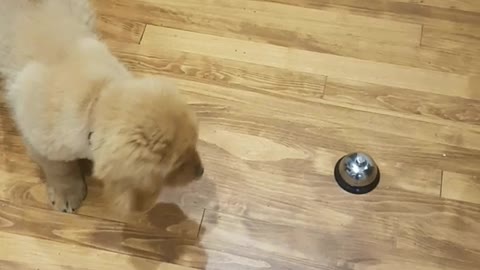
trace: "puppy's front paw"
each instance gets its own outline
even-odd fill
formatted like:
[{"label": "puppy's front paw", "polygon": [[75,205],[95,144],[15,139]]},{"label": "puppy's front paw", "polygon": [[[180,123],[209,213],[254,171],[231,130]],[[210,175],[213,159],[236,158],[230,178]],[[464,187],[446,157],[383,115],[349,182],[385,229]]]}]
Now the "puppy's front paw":
[{"label": "puppy's front paw", "polygon": [[47,189],[49,198],[52,205],[56,210],[68,213],[72,213],[76,211],[80,206],[83,200],[86,198],[87,190],[86,184],[82,181],[78,181],[67,186],[60,186],[48,185]]}]

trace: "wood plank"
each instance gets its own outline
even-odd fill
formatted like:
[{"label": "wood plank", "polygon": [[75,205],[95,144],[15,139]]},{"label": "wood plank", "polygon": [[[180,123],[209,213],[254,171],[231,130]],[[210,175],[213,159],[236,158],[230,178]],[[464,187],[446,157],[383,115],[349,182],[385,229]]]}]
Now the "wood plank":
[{"label": "wood plank", "polygon": [[[417,250],[419,256],[432,256],[436,258],[452,258],[459,266],[451,266],[451,269],[474,269],[478,268],[480,255],[480,249],[478,242],[480,239],[478,232],[480,228],[478,215],[479,213],[478,205],[474,205],[446,200],[442,200],[443,206],[438,206],[430,213],[413,220],[410,216],[406,215],[399,221],[399,228],[398,232],[397,246],[402,249],[413,249]],[[432,226],[432,221],[435,221],[435,226]]]},{"label": "wood plank", "polygon": [[442,191],[442,196],[443,198],[461,201],[478,204],[480,205],[480,178],[477,176],[468,175],[456,173],[446,171],[443,172]]},{"label": "wood plank", "polygon": [[[264,40],[271,34],[268,28],[286,30],[282,33],[293,32],[301,33],[306,30],[315,31],[317,36],[326,35],[347,36],[351,39],[371,40],[380,43],[418,45],[421,32],[421,25],[412,23],[406,23],[348,14],[339,17],[337,12],[326,11],[248,0],[241,1],[227,0],[203,3],[193,0],[187,0],[180,2],[175,2],[163,0],[144,0],[142,4],[124,0],[108,0],[106,1],[94,1],[94,5],[101,13],[121,16],[150,24],[212,34],[219,33],[233,37],[241,37],[247,32],[251,38],[256,37]],[[202,13],[195,12],[201,9]]]},{"label": "wood plank", "polygon": [[[469,73],[480,68],[478,62],[471,58],[463,57],[424,47],[420,47],[421,25],[401,23],[389,20],[380,20],[362,16],[357,16],[346,13],[339,17],[337,11],[328,11],[300,8],[279,4],[254,1],[246,1],[239,5],[237,1],[226,0],[206,5],[197,1],[168,2],[164,3],[153,1],[147,13],[145,6],[129,4],[123,1],[115,0],[115,10],[111,10],[112,3],[98,2],[98,8],[110,14],[125,14],[125,18],[134,12],[138,14],[138,20],[146,21],[150,24],[161,25],[165,27],[210,34],[220,36],[266,43],[287,47],[351,57],[361,59],[457,73]],[[200,8],[205,11],[200,14],[194,11]],[[233,14],[227,17],[223,14]]]},{"label": "wood plank", "polygon": [[[312,231],[305,230],[299,227],[281,226],[264,221],[246,219],[242,217],[209,211],[204,219],[205,234],[202,244],[213,249],[220,249],[229,252],[240,254],[245,257],[251,258],[251,262],[244,262],[232,259],[219,265],[213,263],[208,265],[208,269],[216,270],[227,269],[276,269],[280,270],[297,269],[313,270],[316,269],[331,269],[335,262],[329,257],[324,247],[328,243],[333,244],[330,238],[324,234]],[[213,262],[218,261],[215,257],[214,253],[211,258]]]},{"label": "wood plank", "polygon": [[[220,248],[227,250],[233,250],[241,254],[255,254],[256,258],[282,257],[291,262],[300,261],[307,265],[316,269],[334,269],[332,265],[348,267],[354,269],[395,269],[400,265],[416,267],[414,269],[475,269],[479,262],[478,249],[464,252],[462,242],[454,241],[437,250],[424,244],[448,236],[450,241],[454,239],[454,227],[447,223],[442,223],[436,231],[441,233],[436,236],[431,233],[426,234],[435,238],[425,241],[425,237],[416,239],[418,246],[407,246],[406,242],[412,240],[412,236],[417,236],[419,232],[409,231],[402,224],[404,218],[391,214],[389,218],[382,219],[374,218],[368,222],[354,218],[349,222],[326,228],[320,223],[317,230],[307,230],[298,226],[293,227],[278,225],[265,220],[253,220],[229,214],[207,211],[203,224],[206,230],[202,243],[205,247]],[[453,218],[449,217],[449,213],[435,212],[437,218],[450,218],[452,222],[466,220],[461,216],[457,215]],[[429,222],[421,217],[411,217],[412,221],[408,225],[423,226]],[[468,227],[478,232],[479,228],[477,221]],[[476,249],[474,238],[468,241]],[[222,269],[237,269],[234,265]],[[365,214],[372,218],[376,213]],[[273,269],[291,269],[289,268],[278,268],[272,266]],[[251,247],[247,251],[244,247]]]},{"label": "wood plank", "polygon": [[0,231],[0,240],[3,244],[0,248],[0,267],[5,270],[28,269],[35,270],[40,269],[63,270],[67,269],[76,270],[118,269],[135,270],[141,269],[162,270],[193,270],[193,268],[186,267],[145,259],[89,248],[73,245],[68,245],[52,241],[7,233]]},{"label": "wood plank", "polygon": [[389,64],[373,62],[351,58],[287,48],[279,46],[207,35],[153,26],[148,25],[146,29],[142,43],[149,51],[159,50],[155,48],[160,41],[163,49],[177,50],[209,56],[213,55],[220,58],[287,69],[297,71],[380,84],[395,87],[405,88],[432,93],[480,99],[480,93],[474,90],[474,78],[456,74],[413,68]]},{"label": "wood plank", "polygon": [[448,9],[453,9],[458,10],[475,12],[480,13],[480,4],[478,1],[474,0],[416,0],[412,1],[409,1],[422,5],[436,7]]},{"label": "wood plank", "polygon": [[449,52],[463,53],[472,57],[474,57],[476,53],[478,53],[480,49],[480,27],[476,28],[470,27],[452,27],[448,29],[425,26],[424,29],[422,39],[422,46],[427,46],[431,47],[451,51]]},{"label": "wood plank", "polygon": [[253,64],[225,59],[171,50],[161,50],[151,53],[143,46],[121,44],[109,42],[110,46],[123,63],[127,64],[130,70],[137,73],[146,73],[167,76],[179,76],[192,79],[211,84],[227,86],[254,92],[262,93],[287,99],[310,103],[315,102],[321,102],[326,81],[326,76],[309,73],[292,71],[285,69]]},{"label": "wood plank", "polygon": [[338,12],[345,12],[364,15],[379,18],[389,19],[414,23],[419,23],[429,25],[450,25],[453,23],[476,25],[480,22],[480,17],[477,12],[465,11],[425,5],[419,5],[417,0],[413,1],[407,0],[369,0],[368,2],[361,0],[295,0],[258,0],[261,1],[272,2],[324,10],[334,10]]},{"label": "wood plank", "polygon": [[347,104],[353,107],[361,106],[372,110],[391,111],[400,113],[400,115],[406,114],[420,116],[423,120],[426,116],[434,121],[439,120],[449,120],[449,122],[437,122],[447,125],[454,125],[461,123],[480,125],[480,101],[449,96],[430,94],[416,91],[360,82],[329,77],[324,95],[324,99],[339,104]]},{"label": "wood plank", "polygon": [[[208,123],[212,125],[211,129],[220,128],[220,123],[231,126],[226,119],[221,119],[216,125],[213,115],[224,117],[226,112],[231,122],[236,121],[251,123],[259,121],[264,129],[279,130],[273,126],[286,127],[291,126],[300,130],[292,130],[286,129],[281,131],[306,141],[312,146],[325,148],[336,149],[341,151],[364,150],[380,156],[395,152],[398,161],[409,162],[415,160],[421,164],[443,167],[448,167],[454,170],[475,170],[473,164],[480,157],[477,150],[469,149],[478,147],[478,140],[468,139],[463,132],[458,133],[452,137],[448,135],[444,137],[441,133],[450,131],[459,132],[457,128],[434,127],[434,125],[407,120],[400,118],[347,109],[324,104],[315,106],[311,106],[289,102],[284,103],[272,98],[251,93],[245,94],[236,91],[218,88],[215,94],[221,99],[206,98],[198,94],[198,89],[208,89],[204,86],[187,82],[180,86],[192,97],[192,102],[205,104],[205,102],[217,104],[211,107],[201,106],[204,111],[201,116],[208,117]],[[225,93],[236,98],[237,100],[252,105],[243,104],[242,110],[236,111],[234,103],[228,102]],[[464,160],[465,164],[461,166],[456,158],[460,156],[469,157],[472,161]],[[460,148],[450,145],[454,142],[463,144],[469,141],[467,148]],[[273,103],[277,105],[275,109],[263,107]],[[347,115],[351,115],[350,120],[344,120],[340,123],[333,119],[348,119]],[[273,133],[275,140],[280,139],[280,134]],[[211,96],[215,88],[210,86],[209,90]],[[375,130],[377,126],[382,126],[382,131]],[[357,123],[367,123],[360,128]],[[305,112],[300,116],[294,112]],[[414,131],[412,126],[422,129]],[[324,119],[319,119],[317,115],[322,115]],[[246,121],[245,115],[252,118]],[[285,142],[284,145],[289,145],[293,142]],[[259,124],[257,124],[256,130],[260,130]],[[263,131],[262,135],[267,135],[267,131]],[[443,143],[439,143],[438,139],[442,139]],[[229,109],[222,111],[221,107]],[[270,115],[275,113],[275,119]],[[305,150],[310,146],[305,145]],[[303,143],[297,142],[294,145]],[[257,102],[252,102],[253,98]],[[246,110],[251,110],[250,114]]]},{"label": "wood plank", "polygon": [[107,39],[119,41],[126,42],[140,43],[143,33],[145,29],[146,25],[143,23],[132,21],[125,19],[120,19],[115,17],[102,15],[97,17],[96,25],[98,33],[102,39]]},{"label": "wood plank", "polygon": [[[43,255],[48,263],[60,263],[56,255],[64,252],[73,253],[83,252],[105,254],[105,258],[117,256],[125,261],[128,257],[133,262],[145,264],[153,264],[153,259],[160,269],[184,269],[164,262],[168,262],[185,265],[185,269],[190,269],[186,266],[202,268],[201,261],[205,260],[205,251],[199,248],[197,239],[198,225],[193,227],[181,229],[177,226],[166,226],[161,229],[149,230],[118,222],[87,217],[80,215],[65,214],[53,211],[23,206],[19,207],[4,201],[0,201],[0,234],[9,234],[7,241],[17,239],[30,239],[20,247],[27,249],[31,242],[32,252],[36,251],[39,256]],[[159,206],[165,212],[169,212],[172,217],[183,216],[184,222],[190,221],[178,206],[164,204]],[[190,247],[198,257],[193,263],[181,262],[184,247]],[[110,269],[109,260],[99,260],[96,268],[91,268],[82,264],[83,269]],[[44,251],[33,244],[38,242],[49,246],[52,252]],[[0,260],[8,260],[14,259],[20,255],[14,252],[7,257],[0,256]],[[82,262],[73,257],[70,264]],[[172,221],[163,220],[164,225]],[[3,249],[0,253],[9,253]],[[157,243],[151,245],[151,241]],[[51,269],[45,265],[45,269]]]},{"label": "wood plank", "polygon": [[[354,14],[397,21],[412,23],[419,23],[427,27],[431,27],[439,29],[462,28],[468,28],[476,35],[480,35],[480,17],[478,13],[421,5],[408,0],[397,1],[371,0],[366,2],[357,0],[342,0],[338,1],[324,0],[303,0],[299,1],[283,0],[260,0],[263,1],[272,2],[319,9],[329,11],[334,11],[340,14]],[[457,73],[468,74],[478,70],[478,55],[473,55],[453,54],[448,51],[427,49],[423,46],[412,50],[404,51],[403,56],[407,62],[420,64],[416,67],[422,67],[422,64],[431,65],[434,69],[439,68],[444,71],[449,67],[449,71]],[[385,57],[390,61],[397,60],[398,64],[402,64],[402,58],[397,59],[393,58],[391,54],[386,54]],[[471,48],[466,48],[467,51]]]},{"label": "wood plank", "polygon": [[[433,48],[437,50],[441,50],[454,56],[458,59],[464,59],[468,62],[473,61],[479,61],[480,49],[480,27],[478,26],[471,27],[464,25],[458,26],[452,25],[454,26],[447,27],[425,26],[423,32],[421,46]],[[471,65],[472,70],[475,69],[475,65]]]},{"label": "wood plank", "polygon": [[[41,266],[51,269],[47,267],[51,261],[63,266],[61,261],[57,260],[55,254],[77,250],[81,253],[96,250],[99,254],[106,253],[108,258],[112,257],[114,253],[121,259],[130,255],[131,259],[122,263],[156,263],[164,269],[188,269],[192,267],[196,269],[223,269],[227,266],[233,266],[227,269],[256,269],[256,266],[263,267],[267,265],[278,265],[280,270],[290,266],[296,269],[314,269],[312,268],[304,268],[303,262],[292,262],[280,256],[272,258],[255,258],[251,253],[237,252],[219,247],[204,248],[202,237],[211,230],[213,234],[216,228],[203,228],[199,239],[187,239],[179,238],[177,232],[169,229],[158,231],[147,231],[121,223],[61,213],[26,207],[17,207],[6,202],[2,202],[0,208],[0,222],[1,234],[8,234],[10,238],[20,241],[27,239],[26,245],[31,242],[39,242],[43,244],[36,249],[39,256],[46,256],[47,263]],[[0,266],[11,265],[18,267],[28,267],[24,263],[14,260],[20,255],[15,252],[7,257],[0,255]],[[108,260],[97,260],[97,268],[109,269]],[[55,251],[51,253],[40,251],[46,246]],[[82,264],[80,269],[93,269]],[[73,257],[70,264],[80,262]],[[169,264],[159,261],[168,261],[179,266]],[[138,267],[132,269],[158,269]]]},{"label": "wood plank", "polygon": [[[229,243],[237,239],[223,235],[221,240],[225,244],[219,244],[219,239],[215,239],[216,244],[212,244],[211,237],[224,230],[224,226],[220,224],[222,216],[218,216],[216,220],[210,218],[214,215],[210,215],[208,226],[202,227],[202,231],[199,236],[199,241],[198,246],[180,245],[176,248],[177,252],[181,252],[183,258],[173,261],[177,264],[184,265],[194,265],[199,269],[219,270],[230,269],[235,270],[258,269],[274,269],[279,270],[298,269],[313,270],[318,268],[311,266],[316,264],[309,263],[305,260],[295,260],[288,256],[278,253],[274,255],[270,252],[259,249],[253,246],[246,246],[239,243],[234,250]],[[156,243],[167,247],[163,240],[159,243],[155,238],[150,241],[139,241],[133,240],[124,242],[127,246],[132,245],[132,247],[141,249],[145,252],[156,253],[158,249]],[[232,232],[231,236],[248,237],[248,233],[244,230],[238,231],[236,227],[232,227]],[[219,225],[210,222],[219,221]]]}]

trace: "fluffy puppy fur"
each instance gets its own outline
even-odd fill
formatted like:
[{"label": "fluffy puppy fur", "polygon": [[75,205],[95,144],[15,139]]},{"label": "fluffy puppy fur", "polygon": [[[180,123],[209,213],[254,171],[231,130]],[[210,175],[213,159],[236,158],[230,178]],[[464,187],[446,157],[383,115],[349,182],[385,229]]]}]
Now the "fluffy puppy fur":
[{"label": "fluffy puppy fur", "polygon": [[93,175],[104,181],[106,196],[119,212],[144,212],[151,208],[164,185],[183,185],[203,175],[203,166],[196,148],[198,133],[197,123],[193,112],[177,93],[173,85],[157,77],[136,78],[117,60],[97,37],[94,30],[94,15],[87,0],[2,0],[0,7],[0,71],[7,81],[6,92],[9,107],[31,156],[41,167],[46,177],[49,197],[54,208],[67,212],[75,212],[86,195],[86,187],[78,165],[78,159],[91,159],[94,164]]}]

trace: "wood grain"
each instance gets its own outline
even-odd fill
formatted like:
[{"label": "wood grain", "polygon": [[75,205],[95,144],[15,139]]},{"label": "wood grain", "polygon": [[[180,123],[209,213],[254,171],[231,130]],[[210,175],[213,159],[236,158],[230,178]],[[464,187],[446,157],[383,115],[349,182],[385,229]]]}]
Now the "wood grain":
[{"label": "wood grain", "polygon": [[461,10],[465,11],[478,12],[480,13],[480,8],[478,4],[479,3],[474,0],[417,0],[413,1],[409,1],[412,2],[422,5],[450,9]]},{"label": "wood grain", "polygon": [[208,35],[152,26],[148,25],[141,43],[149,48],[161,41],[164,49],[174,49],[196,54],[208,55],[215,51],[215,56],[232,60],[264,65],[298,71],[362,81],[432,93],[448,95],[453,95],[452,89],[456,89],[455,96],[480,99],[480,95],[471,84],[475,78],[456,74],[422,69],[408,68],[403,66],[373,62],[328,54],[288,48],[280,46]]},{"label": "wood grain", "polygon": [[[278,30],[282,33],[281,26],[285,33],[295,32],[300,33],[315,30],[309,36],[313,38],[335,33],[340,37],[349,34],[349,39],[373,40],[377,42],[414,45],[418,44],[421,32],[421,26],[417,24],[398,22],[355,15],[347,15],[340,17],[334,12],[296,7],[246,0],[241,3],[231,0],[225,0],[214,3],[202,3],[192,0],[188,0],[180,2],[174,2],[161,0],[143,1],[149,5],[140,5],[134,2],[123,0],[109,0],[105,1],[94,1],[95,5],[105,13],[145,22],[152,25],[157,25],[212,34],[219,33],[233,37],[241,37],[248,33],[249,39],[257,37],[265,41],[269,33],[261,30]],[[202,8],[202,13],[194,11]],[[249,24],[250,20],[256,24]],[[136,10],[141,12],[131,12]],[[221,23],[230,23],[222,25]]]},{"label": "wood grain", "polygon": [[442,29],[438,29],[431,27],[426,26],[423,33],[422,40],[422,46],[426,46],[435,48],[445,50],[451,53],[456,53],[465,55],[474,58],[478,57],[478,53],[480,49],[480,34],[477,30],[477,34],[473,28],[466,28]]},{"label": "wood grain", "polygon": [[116,40],[120,41],[127,42],[139,43],[141,39],[146,26],[145,24],[124,19],[119,19],[115,17],[109,16],[98,16],[96,23],[99,34],[102,39],[107,39]]},{"label": "wood grain", "polygon": [[[105,269],[116,269],[120,267],[124,269],[161,269],[184,270],[193,269],[143,258],[141,257],[150,257],[157,260],[161,257],[163,261],[173,261],[184,256],[175,246],[194,245],[196,241],[181,238],[178,234],[169,230],[155,231],[148,231],[117,222],[95,219],[77,215],[69,215],[35,208],[15,206],[5,201],[0,201],[0,240],[2,244],[0,255],[0,266],[4,269],[74,269],[91,270],[100,268]],[[163,238],[164,246],[158,246],[155,253],[150,253],[139,246],[130,245],[129,242],[149,242],[155,239],[159,244]],[[170,208],[170,211],[182,211],[177,208]]]},{"label": "wood grain", "polygon": [[5,247],[8,247],[8,251],[4,250],[0,255],[0,266],[6,270],[23,269],[30,270],[43,269],[62,270],[66,269],[79,270],[95,270],[101,265],[102,269],[119,269],[138,270],[142,269],[155,270],[193,270],[191,268],[145,259],[138,258],[100,250],[63,244],[57,242],[36,238],[0,232],[0,240]]},{"label": "wood grain", "polygon": [[[89,178],[89,196],[77,215],[52,212],[48,205],[41,173],[27,155],[1,95],[0,102],[0,269],[65,269],[262,270],[344,270],[348,269],[383,270],[409,269],[428,270],[476,270],[480,264],[480,192],[478,179],[480,159],[480,2],[469,0],[456,1],[444,0],[255,0],[177,1],[155,0],[91,0],[99,14],[98,31],[112,51],[135,75],[155,74],[173,79],[200,119],[200,151],[206,170],[204,178],[187,187],[165,190],[152,211],[140,219],[120,218],[107,211],[101,197],[102,184]],[[367,151],[380,166],[382,178],[377,189],[365,196],[353,196],[340,189],[334,180],[332,167],[340,157],[352,151]]]},{"label": "wood grain", "polygon": [[434,26],[424,26],[422,37],[421,46],[431,48],[436,51],[441,51],[450,56],[451,61],[463,61],[468,64],[465,66],[464,71],[473,74],[478,73],[478,68],[471,62],[479,62],[480,52],[480,31],[478,27],[465,25],[457,25],[453,26],[442,27]]},{"label": "wood grain", "polygon": [[350,106],[361,106],[373,110],[378,109],[382,111],[391,111],[403,114],[419,116],[433,121],[442,120],[449,120],[449,122],[437,121],[441,124],[454,125],[461,123],[480,125],[480,100],[475,100],[441,95],[429,94],[424,93],[407,89],[396,88],[356,81],[339,79],[329,77],[323,99],[340,104],[347,104]]},{"label": "wood grain", "polygon": [[[131,17],[131,8],[137,8],[143,11],[134,16],[138,20],[142,20],[154,25],[160,25],[166,27],[270,44],[343,56],[422,68],[453,72],[461,74],[471,72],[478,69],[478,61],[469,57],[453,57],[447,52],[419,46],[423,27],[419,24],[399,22],[346,13],[339,17],[337,11],[319,10],[268,3],[257,1],[247,1],[242,5],[238,5],[237,1],[223,1],[212,4],[207,4],[196,1],[183,1],[179,4],[166,1],[151,1],[151,6],[138,6],[133,3],[122,0],[113,0],[96,3],[102,8],[113,7],[108,9],[110,14],[124,14],[125,19]],[[193,11],[200,8],[206,12],[200,14]],[[221,14],[231,14],[228,18]]]},{"label": "wood grain", "polygon": [[442,197],[444,198],[462,201],[478,204],[480,204],[480,180],[477,176],[467,175],[449,172],[443,172],[442,191]]},{"label": "wood grain", "polygon": [[478,13],[474,12],[451,9],[435,6],[419,5],[419,0],[412,1],[408,0],[371,0],[367,2],[359,0],[339,0],[335,1],[329,0],[259,0],[262,1],[271,2],[312,8],[325,10],[334,10],[342,14],[345,12],[388,19],[396,21],[403,21],[422,24],[439,26],[457,24],[465,24],[476,25],[480,20]]},{"label": "wood grain", "polygon": [[[445,227],[450,235],[429,233],[424,226],[428,224],[428,220],[422,219],[405,220],[392,212],[387,216],[382,217],[383,228],[375,226],[379,220],[366,212],[366,216],[364,220],[359,217],[326,229],[320,225],[317,230],[306,230],[297,225],[293,227],[273,224],[265,220],[253,220],[222,213],[211,213],[207,212],[204,222],[207,233],[209,227],[216,231],[211,235],[205,234],[204,239],[205,245],[220,248],[243,254],[254,254],[261,262],[270,263],[269,259],[261,256],[267,252],[275,257],[286,258],[291,262],[302,261],[307,269],[335,269],[332,265],[349,267],[381,269],[389,269],[404,265],[415,267],[419,269],[458,268],[472,268],[479,264],[478,249],[473,241],[467,240],[476,249],[465,253],[460,240],[456,242],[454,234],[458,231],[451,229],[454,222],[459,216],[451,217],[447,213],[435,212],[429,215],[436,218],[441,224],[438,232],[444,232]],[[445,249],[436,250],[428,243],[445,241]],[[272,269],[291,269],[283,265],[271,265]],[[339,246],[343,249],[331,249],[332,242]],[[478,231],[478,222],[469,228]],[[248,250],[244,250],[239,247],[253,247]],[[238,267],[234,265],[227,269],[237,269]],[[259,266],[248,269],[263,269]],[[374,219],[366,221],[369,217]],[[230,240],[220,241],[226,238]],[[325,220],[330,217],[324,216]],[[404,223],[408,225],[397,225]]]},{"label": "wood grain", "polygon": [[[342,152],[334,152],[320,151],[315,155],[316,160],[247,161],[221,150],[219,145],[217,150],[203,150],[209,156],[214,154],[216,158],[212,160],[206,158],[206,165],[210,170],[205,180],[182,191],[170,191],[163,195],[168,197],[165,201],[185,204],[192,201],[188,208],[202,206],[209,209],[244,215],[254,219],[261,219],[268,218],[269,221],[281,224],[299,225],[303,228],[318,228],[319,224],[330,223],[323,218],[324,214],[328,214],[333,222],[338,222],[332,217],[337,216],[339,220],[350,219],[349,215],[342,215],[329,207],[329,203],[341,198],[349,198],[337,186],[333,178],[332,168]],[[382,167],[383,180],[376,193],[379,197],[371,198],[364,198],[365,202],[381,198],[387,198],[389,194],[396,197],[415,200],[422,197],[433,199],[439,197],[440,191],[440,171],[433,169],[421,169],[409,170],[409,165],[390,162],[379,159]],[[221,171],[216,169],[215,164],[223,160],[225,169]],[[293,220],[287,213],[295,213]],[[217,179],[223,179],[220,184]],[[293,200],[296,204],[289,204]]]},{"label": "wood grain", "polygon": [[133,71],[140,74],[152,74],[184,77],[201,82],[217,85],[224,85],[249,91],[266,93],[283,98],[298,100],[304,102],[319,102],[322,98],[326,81],[325,76],[301,72],[294,72],[290,70],[229,60],[215,57],[163,49],[153,53],[149,52],[148,47],[114,42],[109,42],[110,47],[116,55]]}]

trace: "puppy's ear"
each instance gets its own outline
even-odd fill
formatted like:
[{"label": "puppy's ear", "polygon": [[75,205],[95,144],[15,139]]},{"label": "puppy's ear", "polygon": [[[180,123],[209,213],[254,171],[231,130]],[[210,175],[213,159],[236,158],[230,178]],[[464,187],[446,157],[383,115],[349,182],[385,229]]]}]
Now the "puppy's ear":
[{"label": "puppy's ear", "polygon": [[158,158],[162,159],[166,157],[169,153],[172,145],[172,136],[168,132],[159,130],[155,130],[149,133],[144,130],[139,129],[132,135],[130,143],[134,145],[135,149],[142,150],[149,153],[154,155]]},{"label": "puppy's ear", "polygon": [[137,127],[134,129],[108,133],[106,134],[116,134],[109,139],[102,140],[101,145],[96,142],[92,144],[94,155],[94,174],[97,178],[112,182],[124,181],[125,178],[140,178],[135,185],[141,187],[148,184],[143,183],[143,178],[151,174],[160,175],[166,174],[171,164],[169,161],[171,159],[173,144],[172,135],[152,128],[150,133],[145,132],[143,128]]}]

